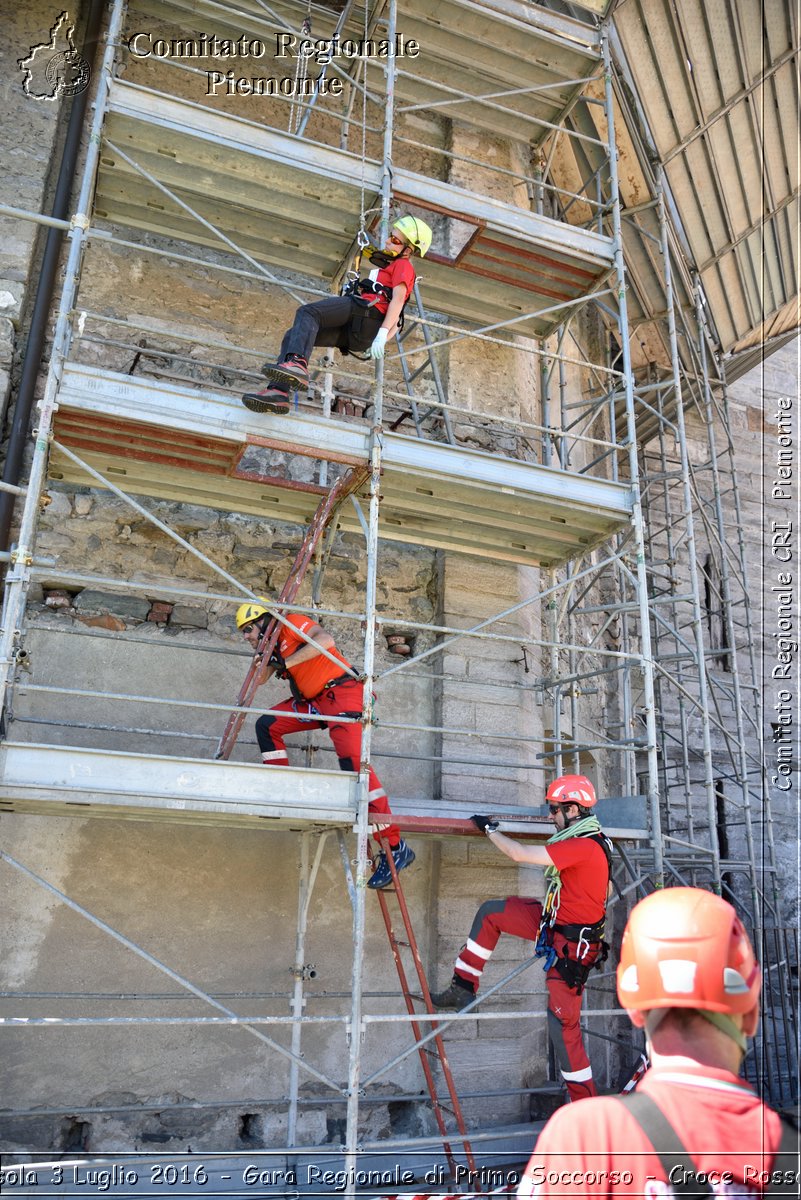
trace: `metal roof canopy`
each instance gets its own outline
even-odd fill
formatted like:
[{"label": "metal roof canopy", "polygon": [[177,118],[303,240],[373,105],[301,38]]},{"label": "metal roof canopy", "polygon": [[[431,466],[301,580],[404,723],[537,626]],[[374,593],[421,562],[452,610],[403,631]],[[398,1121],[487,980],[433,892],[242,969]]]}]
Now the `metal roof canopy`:
[{"label": "metal roof canopy", "polygon": [[[380,165],[349,153],[307,141],[116,80],[112,85],[105,131],[107,138],[207,220],[263,262],[333,280],[351,254],[363,207],[374,208],[380,187]],[[570,308],[599,286],[613,265],[613,244],[610,238],[396,167],[393,172],[394,197],[401,203],[451,219],[461,242],[452,255],[432,251],[420,268],[426,308],[482,325],[513,321],[512,331],[542,337],[565,320]],[[105,145],[101,155],[95,204],[95,215],[164,235],[219,248],[221,242]],[[468,284],[454,270],[477,277]]]},{"label": "metal roof canopy", "polygon": [[[285,417],[255,416],[225,395],[111,373],[78,364],[65,364],[54,436],[127,492],[196,503],[304,524],[308,523],[325,489],[313,484],[300,484],[238,468],[246,448],[259,446],[350,465],[368,461],[369,430],[365,427],[303,413]],[[576,556],[630,523],[631,490],[624,484],[385,431],[382,476],[381,537],[511,562],[552,565]],[[50,475],[76,484],[87,484],[87,474],[54,448]],[[344,505],[337,518],[344,529],[361,529],[352,505]]]},{"label": "metal roof canopy", "polygon": [[700,278],[723,351],[728,353],[781,335],[798,326],[799,261],[797,232],[801,221],[799,202],[799,116],[797,82],[799,33],[794,5],[733,0],[729,4],[711,6],[702,0],[630,0],[616,9],[613,20],[637,100],[665,170],[674,212]]},{"label": "metal roof canopy", "polygon": [[[395,93],[401,114],[405,104],[423,107],[487,132],[525,143],[539,143],[548,131],[540,122],[559,124],[581,86],[572,82],[597,73],[600,61],[600,35],[596,26],[519,0],[441,0],[435,7],[426,0],[399,0],[398,31],[406,43],[414,39],[420,48],[416,57],[399,57]],[[185,38],[188,17],[192,28],[234,39],[247,32],[265,38],[265,30],[278,31],[278,21],[270,20],[264,8],[242,0],[230,14],[208,0],[160,0],[151,4],[140,0],[135,9],[179,25]],[[331,39],[340,14],[338,9],[312,5],[312,39]],[[286,29],[300,39],[301,6],[278,1],[269,7]],[[292,71],[295,59],[278,60],[268,55],[262,59],[244,62],[243,71],[271,73]],[[364,7],[356,5],[340,33],[341,39],[364,39]],[[380,3],[369,12],[368,35],[377,42],[386,36]],[[368,74],[368,89],[379,97],[385,95],[385,75],[377,58],[378,68]],[[341,57],[333,60],[342,71],[352,75],[356,59]],[[338,116],[318,100],[318,110]],[[310,74],[321,69],[312,59]],[[547,88],[540,92],[520,91],[527,88]],[[597,12],[599,3],[585,5]],[[476,97],[493,97],[485,103]]]}]

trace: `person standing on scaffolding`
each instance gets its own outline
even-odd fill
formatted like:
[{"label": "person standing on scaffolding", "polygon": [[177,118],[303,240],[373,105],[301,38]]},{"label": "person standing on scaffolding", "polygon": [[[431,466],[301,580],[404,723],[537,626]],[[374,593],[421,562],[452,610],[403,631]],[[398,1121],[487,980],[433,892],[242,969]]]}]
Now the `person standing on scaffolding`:
[{"label": "person standing on scaffolding", "polygon": [[[340,770],[358,772],[360,768],[362,730],[363,684],[336,646],[333,637],[309,616],[297,613],[287,613],[265,675],[265,681],[275,675],[289,682],[293,697],[272,706],[277,712],[260,716],[256,722],[256,732],[263,762],[270,766],[289,766],[289,759],[284,740],[286,736],[316,728],[326,728],[337,753]],[[236,612],[236,625],[253,650],[257,651],[266,626],[272,619],[266,598],[257,603],[245,602]],[[390,848],[396,870],[400,871],[414,862],[416,856],[392,823],[377,826]],[[371,766],[369,772],[369,814],[391,815],[386,792]],[[366,886],[374,889],[384,888],[393,881],[385,852],[381,851],[379,861]],[[346,718],[348,722],[303,720],[310,716]],[[306,635],[308,642],[295,633],[295,629]],[[326,650],[335,661],[319,651]]]},{"label": "person standing on scaffolding", "polygon": [[362,257],[367,257],[373,268],[366,279],[357,278],[347,285],[343,294],[302,305],[296,312],[293,325],[284,335],[277,363],[266,363],[261,370],[272,382],[261,391],[244,393],[242,403],[252,412],[289,413],[289,392],[295,386],[307,387],[309,380],[308,362],[314,346],[337,347],[343,354],[367,352],[372,359],[383,359],[387,341],[402,328],[404,308],[414,287],[416,275],[411,259],[415,255],[425,256],[432,242],[432,231],[424,221],[407,214],[396,221],[382,250],[368,246],[361,250],[357,267]]},{"label": "person standing on scaffolding", "polygon": [[452,982],[444,991],[430,995],[436,1008],[462,1009],[474,1000],[485,967],[502,933],[533,940],[536,955],[544,957],[548,995],[548,1030],[571,1102],[597,1095],[580,1027],[582,992],[591,969],[599,968],[609,953],[603,938],[606,906],[611,889],[610,874],[612,848],[592,810],[596,803],[595,787],[584,775],[565,775],[554,780],[547,789],[546,799],[556,832],[544,846],[526,846],[497,832],[497,822],[483,815],[470,818],[503,854],[517,862],[545,867],[546,889],[545,902],[515,896],[485,902],[478,910],[467,941],[456,960]]}]

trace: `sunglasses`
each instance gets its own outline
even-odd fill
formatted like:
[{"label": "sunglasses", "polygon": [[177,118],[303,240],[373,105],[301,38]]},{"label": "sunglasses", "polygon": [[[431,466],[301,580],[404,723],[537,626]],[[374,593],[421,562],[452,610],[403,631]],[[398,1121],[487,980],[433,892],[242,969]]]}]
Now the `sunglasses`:
[{"label": "sunglasses", "polygon": [[397,245],[404,246],[407,244],[403,238],[395,234],[389,234],[388,241]]},{"label": "sunglasses", "polygon": [[554,815],[562,811],[563,806],[558,804],[549,804],[549,814]]},{"label": "sunglasses", "polygon": [[250,632],[256,628],[256,622],[251,622],[241,628],[241,632],[243,636],[247,636]]}]

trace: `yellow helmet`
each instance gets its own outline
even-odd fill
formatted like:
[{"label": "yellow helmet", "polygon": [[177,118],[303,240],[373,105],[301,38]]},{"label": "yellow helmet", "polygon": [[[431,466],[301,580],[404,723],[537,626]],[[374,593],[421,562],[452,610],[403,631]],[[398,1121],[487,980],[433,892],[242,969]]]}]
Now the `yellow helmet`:
[{"label": "yellow helmet", "polygon": [[412,246],[415,251],[423,258],[430,248],[433,236],[431,228],[422,220],[408,214],[401,217],[393,223],[393,228],[397,229]]},{"label": "yellow helmet", "polygon": [[269,614],[268,603],[267,599],[260,596],[258,602],[249,601],[239,606],[235,617],[237,629],[241,629],[245,626],[257,620],[261,617]]}]

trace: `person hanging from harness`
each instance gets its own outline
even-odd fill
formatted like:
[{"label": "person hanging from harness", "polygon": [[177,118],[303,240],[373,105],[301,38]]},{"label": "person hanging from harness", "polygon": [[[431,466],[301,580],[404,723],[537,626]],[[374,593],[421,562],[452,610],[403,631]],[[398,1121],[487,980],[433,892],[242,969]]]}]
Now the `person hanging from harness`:
[{"label": "person hanging from harness", "polygon": [[263,390],[243,394],[242,403],[252,412],[289,413],[289,392],[294,387],[306,387],[309,381],[308,360],[315,346],[336,347],[344,354],[367,352],[372,359],[383,359],[387,341],[402,328],[403,311],[415,284],[416,274],[411,259],[416,255],[424,257],[431,245],[432,231],[424,221],[409,214],[396,219],[383,250],[366,245],[361,249],[357,264],[366,257],[372,268],[368,278],[356,278],[347,284],[342,295],[323,299],[301,306],[296,312],[293,325],[283,336],[278,362],[266,362],[261,371],[272,381]]},{"label": "person hanging from harness", "polygon": [[633,908],[623,934],[617,977],[617,998],[635,1027],[644,1031],[651,1064],[631,1094],[596,1098],[575,1108],[557,1110],[543,1129],[518,1186],[518,1200],[606,1200],[613,1197],[637,1198],[728,1197],[732,1200],[799,1196],[799,1133],[795,1121],[783,1121],[738,1073],[758,1026],[761,971],[746,932],[733,906],[721,897],[698,888],[676,887],[652,892]]},{"label": "person hanging from harness", "polygon": [[[284,715],[264,714],[256,720],[256,733],[264,764],[271,766],[289,766],[289,760],[284,739],[289,735],[317,728],[326,728],[336,751],[341,770],[358,772],[360,768],[364,687],[351,665],[337,649],[333,637],[309,616],[296,613],[287,613],[264,680],[276,675],[288,681],[293,697],[271,707]],[[236,625],[255,652],[271,617],[266,599],[260,598],[259,603],[245,602],[236,612]],[[394,824],[381,823],[374,826],[388,842],[396,869],[400,871],[414,862],[415,855]],[[391,816],[386,792],[371,766],[369,772],[369,813],[382,816]],[[366,886],[374,889],[386,887],[393,881],[385,853],[381,851],[378,863]],[[349,722],[302,720],[303,715],[349,718]],[[313,641],[313,645],[295,633],[295,628]],[[321,650],[326,650],[337,661],[333,662]]]},{"label": "person hanging from harness", "polygon": [[452,982],[444,991],[431,995],[436,1008],[463,1009],[474,999],[485,967],[502,933],[533,940],[537,955],[544,958],[548,996],[548,1030],[571,1102],[597,1094],[580,1027],[582,992],[590,971],[605,962],[609,949],[603,939],[606,905],[611,891],[610,874],[612,848],[592,810],[596,804],[595,788],[584,775],[563,775],[551,783],[545,796],[556,832],[543,847],[525,845],[497,832],[497,822],[483,815],[470,818],[503,854],[515,861],[544,867],[547,887],[544,902],[515,896],[485,902],[478,910],[467,941],[456,960]]}]

